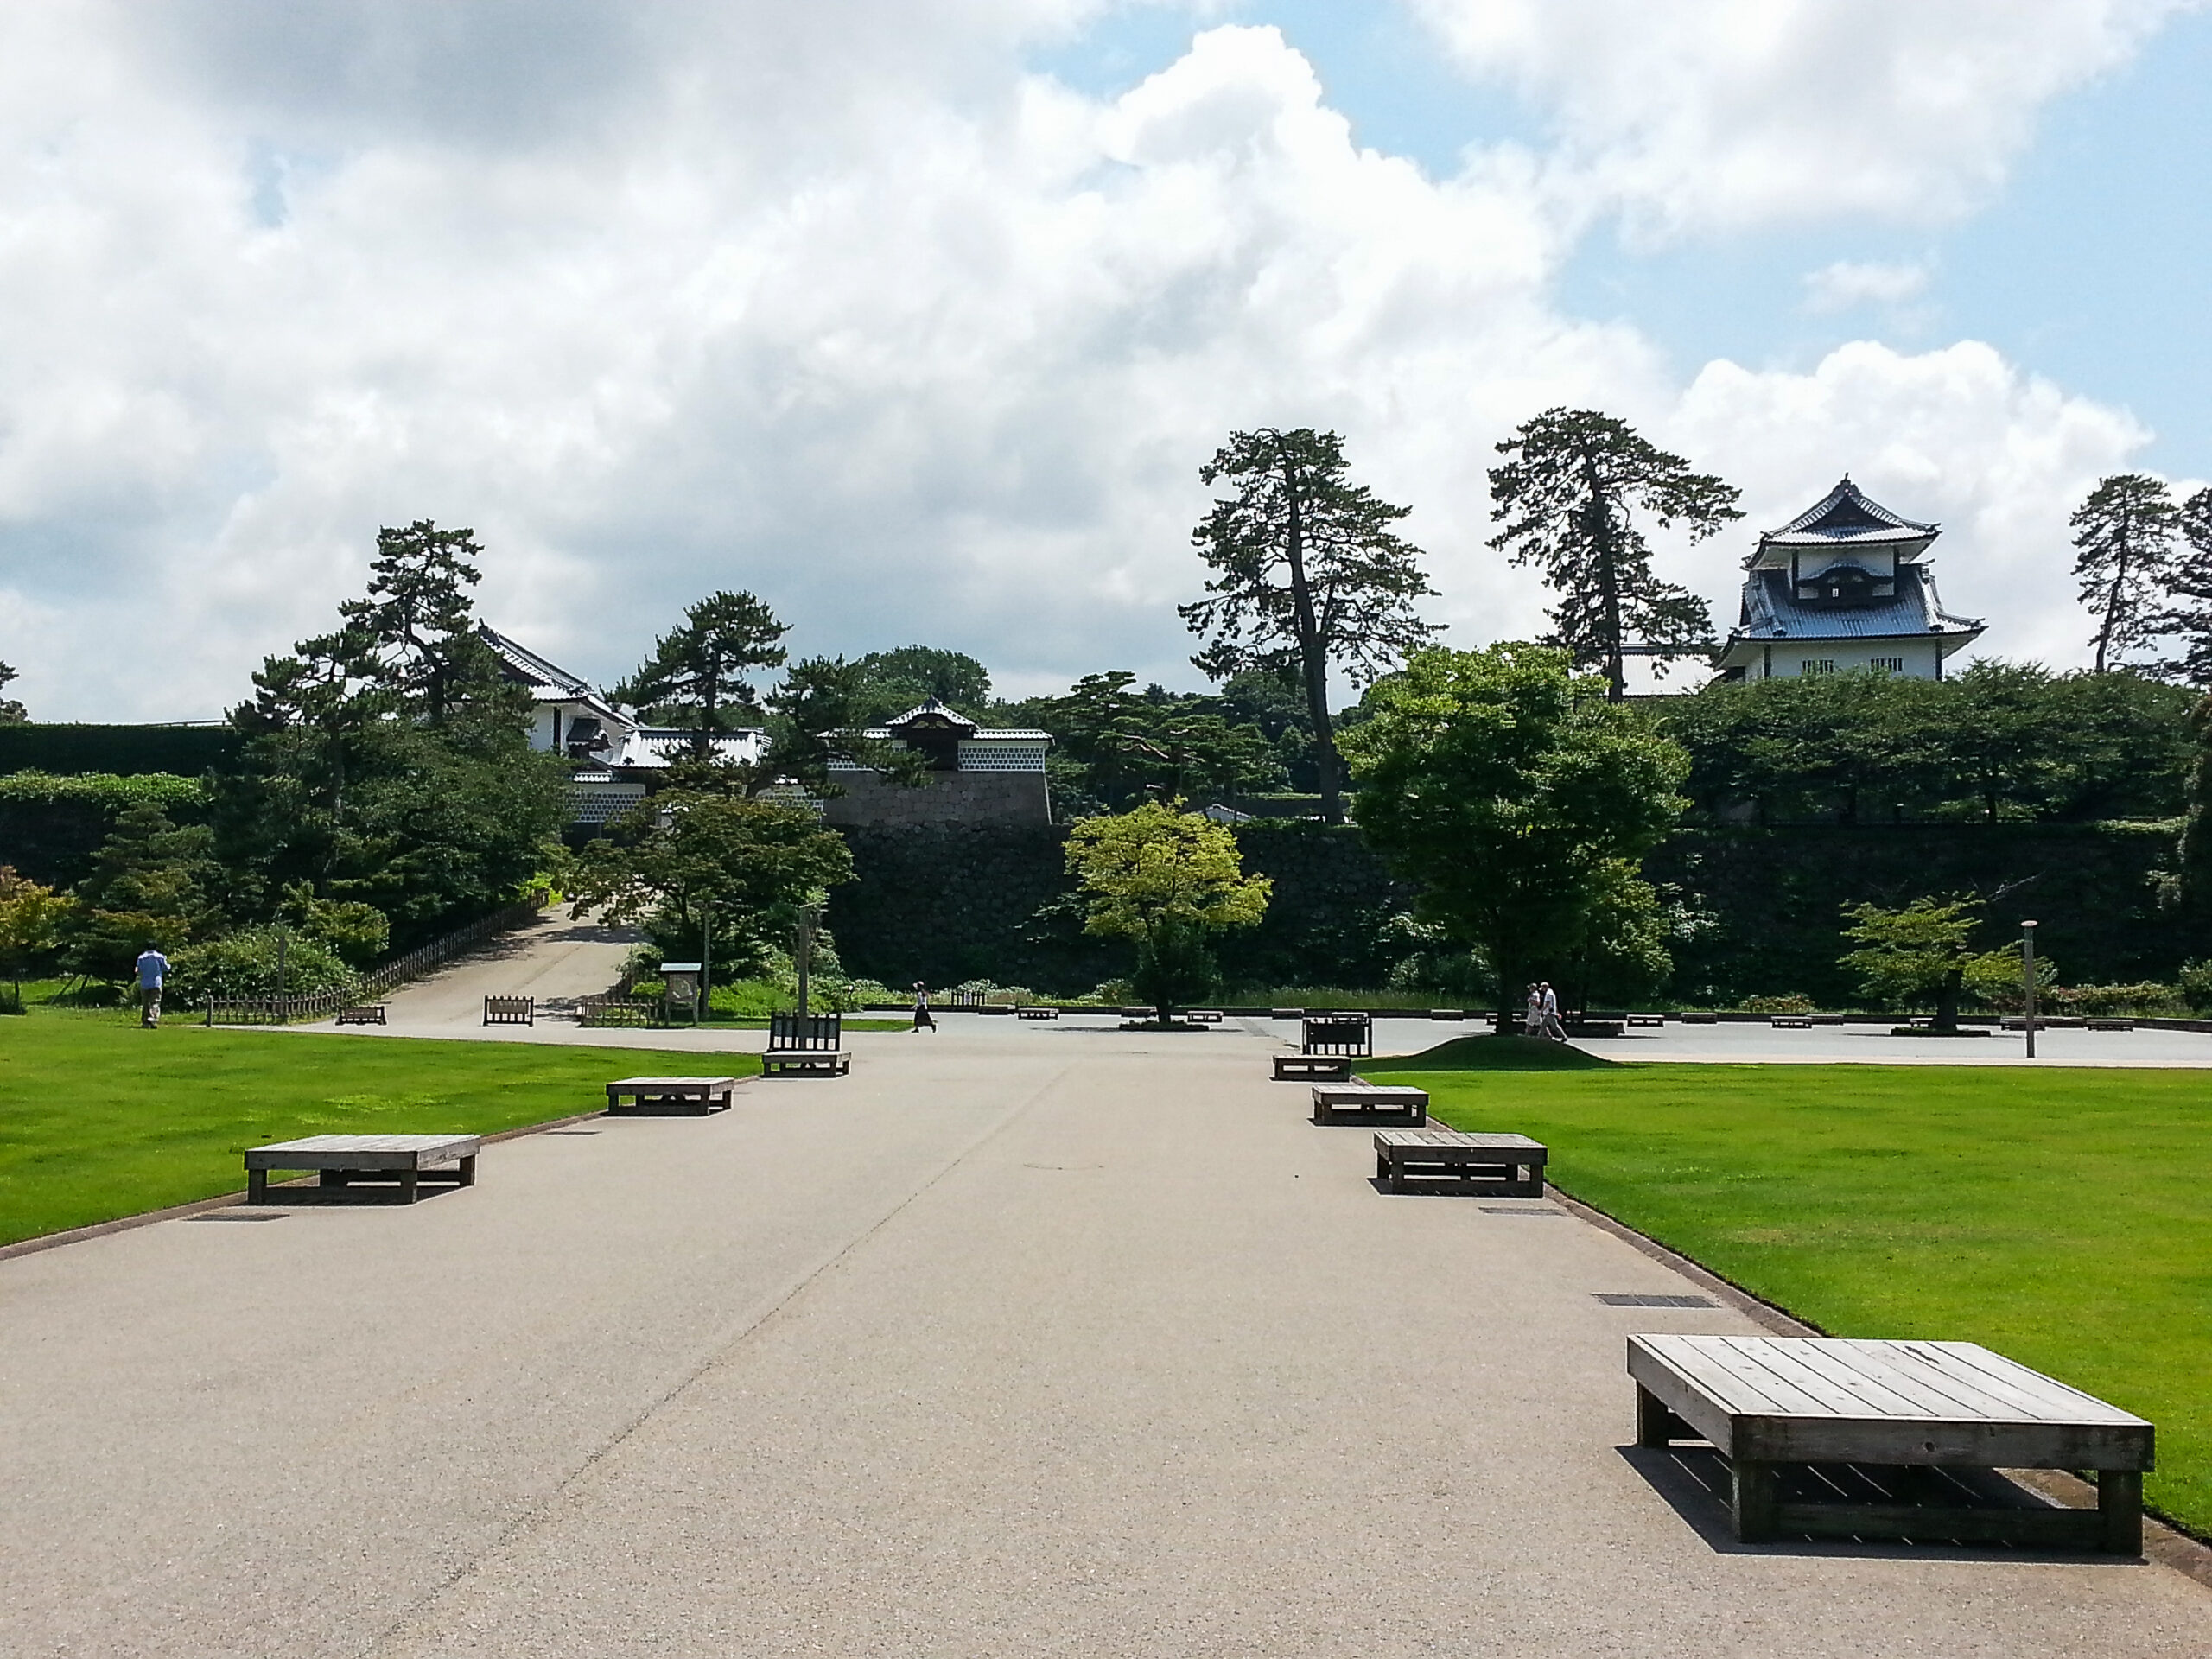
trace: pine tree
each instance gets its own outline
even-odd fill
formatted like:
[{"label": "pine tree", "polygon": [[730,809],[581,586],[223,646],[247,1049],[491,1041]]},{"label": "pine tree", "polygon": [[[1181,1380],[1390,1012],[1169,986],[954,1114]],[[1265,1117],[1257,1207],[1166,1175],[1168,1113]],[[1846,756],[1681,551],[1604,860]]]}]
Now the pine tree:
[{"label": "pine tree", "polygon": [[713,753],[715,738],[737,729],[741,720],[758,723],[766,717],[747,676],[757,668],[780,666],[786,659],[779,641],[787,631],[766,602],[748,593],[721,591],[690,606],[683,624],[657,641],[653,656],[612,694],[618,700],[647,709],[655,718],[690,730],[693,757],[704,761]]},{"label": "pine tree", "polygon": [[440,531],[431,520],[419,520],[403,529],[380,528],[366,598],[341,604],[340,615],[368,643],[391,689],[418,701],[430,724],[442,725],[461,681],[486,672],[488,652],[474,632],[470,589],[481,574],[469,560],[483,552],[469,529]]},{"label": "pine tree", "polygon": [[2160,664],[2161,671],[2200,689],[2212,688],[2212,487],[2195,493],[2178,510],[2177,526],[2184,547],[2169,557],[2162,575],[2166,601],[2154,624],[2156,632],[2177,639],[2181,654]]},{"label": "pine tree", "polygon": [[2156,601],[2167,573],[2178,514],[2165,481],[2146,474],[2127,474],[2104,477],[2069,520],[2077,552],[2075,567],[2081,601],[2099,626],[2090,642],[2094,647],[2094,671],[2102,673],[2118,665],[2120,652],[2146,645],[2164,632],[2164,617]]},{"label": "pine tree", "polygon": [[[11,699],[0,699],[0,725],[28,723],[28,711],[21,702]],[[4,663],[0,663],[0,690],[18,677],[17,671]]]},{"label": "pine tree", "polygon": [[1666,529],[1679,522],[1699,541],[1739,517],[1738,490],[1715,476],[1694,473],[1686,460],[1653,447],[1624,422],[1596,411],[1554,408],[1529,421],[1497,449],[1511,459],[1489,473],[1495,513],[1503,526],[1489,545],[1509,553],[1516,565],[1535,565],[1560,597],[1548,643],[1567,650],[1576,668],[1602,668],[1612,702],[1625,696],[1624,654],[1631,642],[1656,649],[1662,672],[1669,656],[1700,654],[1712,649],[1713,623],[1705,602],[1684,588],[1658,580],[1650,565],[1650,549],[1631,515],[1640,509]]},{"label": "pine tree", "polygon": [[1413,601],[1435,593],[1417,565],[1421,551],[1395,534],[1393,526],[1410,512],[1351,482],[1341,438],[1332,431],[1265,429],[1236,433],[1199,472],[1202,483],[1227,480],[1236,493],[1222,499],[1192,533],[1192,542],[1216,575],[1206,585],[1209,599],[1178,607],[1187,626],[1209,641],[1192,662],[1217,682],[1255,668],[1297,676],[1310,712],[1324,817],[1342,821],[1341,771],[1327,700],[1327,676],[1332,665],[1363,686],[1440,631],[1418,619]]}]

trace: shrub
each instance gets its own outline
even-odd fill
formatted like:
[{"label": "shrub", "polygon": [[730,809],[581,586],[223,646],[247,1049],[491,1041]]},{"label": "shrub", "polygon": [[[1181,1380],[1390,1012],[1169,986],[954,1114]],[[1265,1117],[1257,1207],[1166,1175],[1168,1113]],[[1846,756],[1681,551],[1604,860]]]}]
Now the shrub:
[{"label": "shrub", "polygon": [[2089,1017],[2160,1016],[2174,1013],[2182,1001],[2173,987],[2155,981],[2132,983],[2094,985],[2061,988],[2053,993],[2054,1006],[2068,1013]]},{"label": "shrub", "polygon": [[167,992],[175,1001],[188,1005],[207,1000],[274,997],[279,994],[278,969],[281,945],[283,960],[283,995],[304,996],[354,988],[359,976],[332,950],[316,940],[280,925],[263,925],[243,929],[218,939],[184,946],[173,953]]},{"label": "shrub", "polygon": [[1790,1015],[1810,1014],[1816,1009],[1811,998],[1800,994],[1771,995],[1745,997],[1738,1006],[1737,1011],[1748,1014]]},{"label": "shrub", "polygon": [[50,804],[64,803],[93,805],[117,815],[133,805],[149,804],[172,814],[187,815],[207,805],[207,791],[200,779],[158,772],[121,776],[109,773],[60,775],[37,771],[23,771],[0,776],[0,800]]},{"label": "shrub", "polygon": [[2193,960],[2183,964],[2177,976],[2177,989],[2181,999],[2193,1013],[2202,1014],[2212,1012],[2212,962]]},{"label": "shrub", "polygon": [[0,987],[0,1015],[22,1015],[26,1011],[21,995],[13,986]]}]

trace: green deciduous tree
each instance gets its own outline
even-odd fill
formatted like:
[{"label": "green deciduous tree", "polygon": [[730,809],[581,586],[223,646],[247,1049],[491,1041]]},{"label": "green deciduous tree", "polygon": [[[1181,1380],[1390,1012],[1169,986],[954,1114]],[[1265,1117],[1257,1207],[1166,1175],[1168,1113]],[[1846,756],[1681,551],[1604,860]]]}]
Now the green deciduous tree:
[{"label": "green deciduous tree", "polygon": [[657,641],[652,656],[611,694],[618,701],[639,706],[658,721],[691,731],[693,754],[702,760],[712,753],[715,738],[765,718],[751,676],[759,670],[782,665],[786,655],[779,642],[787,631],[766,602],[748,593],[721,591],[689,607],[683,624]]},{"label": "green deciduous tree", "polygon": [[855,661],[861,684],[855,711],[865,724],[878,724],[933,697],[971,718],[980,719],[990,702],[991,677],[981,661],[962,652],[917,645],[866,654]]},{"label": "green deciduous tree", "polygon": [[1123,815],[1089,819],[1076,826],[1066,842],[1067,868],[1079,881],[1088,934],[1130,939],[1137,948],[1138,963],[1133,983],[1164,1027],[1173,1009],[1209,994],[1217,982],[1207,937],[1223,930],[1255,925],[1264,918],[1273,884],[1266,878],[1244,876],[1236,838],[1224,826],[1161,802],[1148,802]]},{"label": "green deciduous tree", "polygon": [[1936,1031],[1955,1033],[1961,990],[1976,956],[1970,943],[1981,918],[1983,901],[1969,895],[1948,898],[1920,898],[1902,908],[1885,908],[1869,903],[1845,906],[1843,913],[1851,924],[1843,930],[1844,937],[1858,942],[1859,948],[1842,956],[1840,963],[1858,975],[1864,992],[1877,1006],[1910,1007],[1933,1003]]},{"label": "green deciduous tree", "polygon": [[612,836],[592,842],[579,856],[568,885],[581,914],[598,913],[618,924],[641,922],[666,955],[688,957],[698,950],[703,930],[711,941],[715,963],[734,971],[750,971],[785,943],[785,925],[796,907],[817,901],[826,888],[852,880],[854,862],[845,840],[804,806],[726,794],[671,791],[657,796],[611,824]]},{"label": "green deciduous tree", "polygon": [[1565,981],[1568,965],[1594,951],[1620,954],[1664,969],[1656,897],[1637,874],[1637,861],[1672,828],[1685,804],[1677,795],[1688,759],[1637,709],[1609,702],[1606,681],[1573,674],[1568,653],[1557,648],[1508,643],[1482,652],[1424,651],[1367,694],[1370,717],[1344,737],[1359,788],[1354,811],[1364,836],[1402,874],[1421,886],[1416,912],[1481,953],[1498,977],[1500,1033],[1514,1028],[1522,984],[1541,973]]},{"label": "green deciduous tree", "polygon": [[1646,512],[1663,529],[1680,523],[1695,542],[1741,517],[1735,487],[1649,444],[1624,423],[1597,411],[1554,408],[1533,418],[1496,448],[1510,459],[1488,474],[1495,512],[1503,527],[1489,545],[1508,552],[1516,564],[1535,565],[1560,599],[1553,612],[1554,643],[1568,650],[1576,667],[1601,669],[1616,702],[1625,696],[1624,651],[1632,643],[1656,648],[1662,672],[1669,656],[1701,654],[1711,648],[1713,629],[1706,603],[1686,588],[1661,581],[1652,569],[1650,549],[1633,515]]},{"label": "green deciduous tree", "polygon": [[2082,603],[2095,620],[2094,672],[2117,666],[2122,652],[2147,645],[2162,632],[2160,597],[2177,524],[2178,512],[2165,481],[2144,474],[2122,474],[2102,478],[2069,520],[2077,552],[2074,569]]},{"label": "green deciduous tree", "polygon": [[0,969],[8,972],[14,982],[16,1011],[21,1012],[21,981],[60,947],[62,925],[74,903],[68,896],[20,876],[12,866],[0,865]]},{"label": "green deciduous tree", "polygon": [[1192,663],[1217,681],[1255,670],[1295,677],[1306,696],[1325,818],[1341,821],[1341,780],[1326,681],[1332,667],[1363,685],[1439,632],[1418,618],[1414,601],[1434,593],[1419,567],[1420,550],[1397,536],[1394,526],[1409,513],[1351,482],[1340,437],[1332,431],[1265,429],[1236,433],[1200,471],[1201,482],[1232,488],[1193,532],[1192,542],[1216,575],[1205,584],[1209,598],[1178,608],[1187,625],[1207,641]]}]

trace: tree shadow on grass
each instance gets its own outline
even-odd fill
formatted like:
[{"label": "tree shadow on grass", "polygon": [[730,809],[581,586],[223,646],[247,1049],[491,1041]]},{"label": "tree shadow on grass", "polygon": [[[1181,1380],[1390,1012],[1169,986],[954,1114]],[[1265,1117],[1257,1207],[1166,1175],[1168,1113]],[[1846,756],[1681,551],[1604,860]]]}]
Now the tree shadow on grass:
[{"label": "tree shadow on grass", "polygon": [[1385,1072],[1423,1073],[1449,1071],[1543,1071],[1613,1068],[1620,1065],[1567,1044],[1548,1039],[1488,1035],[1456,1038],[1416,1054],[1356,1061],[1353,1065],[1361,1076],[1371,1079]]}]

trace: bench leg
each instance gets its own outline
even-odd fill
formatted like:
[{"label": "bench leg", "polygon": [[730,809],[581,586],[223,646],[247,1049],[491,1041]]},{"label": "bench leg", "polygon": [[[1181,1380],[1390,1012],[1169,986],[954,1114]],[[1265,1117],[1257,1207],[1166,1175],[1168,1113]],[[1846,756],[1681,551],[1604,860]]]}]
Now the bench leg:
[{"label": "bench leg", "polygon": [[320,1172],[318,1185],[327,1188],[343,1188],[349,1185],[350,1173],[343,1170],[326,1168]]},{"label": "bench leg", "polygon": [[1665,1447],[1675,1440],[1696,1438],[1695,1430],[1639,1383],[1637,1387],[1637,1445],[1645,1447]]},{"label": "bench leg", "polygon": [[2141,1494],[2142,1478],[2141,1471],[2107,1470],[2098,1472],[2098,1507],[2102,1524],[2101,1550],[2132,1557],[2142,1554]]},{"label": "bench leg", "polygon": [[459,1160],[459,1173],[457,1185],[461,1187],[472,1187],[475,1179],[476,1156],[473,1154]]},{"label": "bench leg", "polygon": [[257,1168],[247,1172],[248,1186],[247,1203],[253,1205],[266,1205],[268,1171]]},{"label": "bench leg", "polygon": [[401,1172],[401,1181],[404,1204],[412,1205],[418,1200],[420,1187],[420,1171],[411,1168]]},{"label": "bench leg", "polygon": [[1778,1532],[1778,1486],[1773,1465],[1764,1461],[1736,1460],[1731,1465],[1733,1517],[1737,1541],[1747,1543],[1771,1541]]}]

